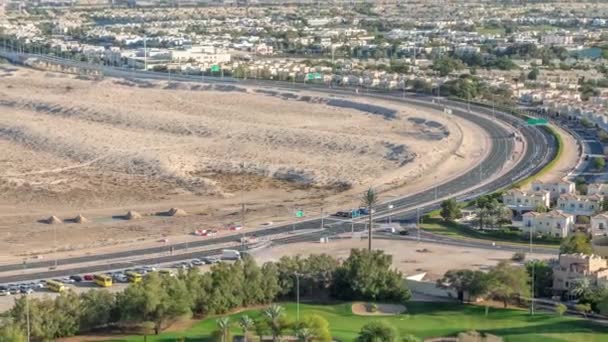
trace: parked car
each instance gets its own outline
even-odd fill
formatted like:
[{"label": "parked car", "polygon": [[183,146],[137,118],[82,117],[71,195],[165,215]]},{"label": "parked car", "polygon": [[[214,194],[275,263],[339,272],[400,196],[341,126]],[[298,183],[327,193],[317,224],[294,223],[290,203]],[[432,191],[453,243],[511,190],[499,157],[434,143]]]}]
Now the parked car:
[{"label": "parked car", "polygon": [[198,259],[194,259],[190,261],[193,266],[200,266],[205,264],[204,262]]},{"label": "parked car", "polygon": [[83,276],[83,279],[86,281],[92,281],[94,280],[94,276],[90,274],[87,274]]},{"label": "parked car", "polygon": [[18,294],[20,291],[21,290],[17,287],[11,287],[13,288],[9,288],[8,292],[10,293],[8,294],[14,295]]},{"label": "parked car", "polygon": [[409,235],[409,231],[407,230],[401,230],[400,232],[399,230],[399,235]]},{"label": "parked car", "polygon": [[0,290],[0,296],[8,296],[10,294],[8,290],[4,289],[2,290]]},{"label": "parked car", "polygon": [[30,294],[34,292],[32,288],[26,287],[20,289],[20,293],[25,294]]}]

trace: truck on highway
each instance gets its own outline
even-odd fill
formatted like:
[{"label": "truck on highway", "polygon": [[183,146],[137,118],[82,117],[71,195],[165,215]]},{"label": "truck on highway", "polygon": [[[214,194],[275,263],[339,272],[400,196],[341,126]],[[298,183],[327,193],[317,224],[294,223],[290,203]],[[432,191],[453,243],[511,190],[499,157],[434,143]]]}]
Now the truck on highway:
[{"label": "truck on highway", "polygon": [[239,251],[235,250],[226,249],[222,251],[222,254],[221,259],[226,260],[239,260],[241,257],[241,255]]}]

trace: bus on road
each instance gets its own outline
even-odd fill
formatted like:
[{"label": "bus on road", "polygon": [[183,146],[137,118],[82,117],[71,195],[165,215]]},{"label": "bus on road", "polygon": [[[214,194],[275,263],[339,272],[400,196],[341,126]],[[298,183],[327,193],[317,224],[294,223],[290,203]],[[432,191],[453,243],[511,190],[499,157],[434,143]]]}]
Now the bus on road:
[{"label": "bus on road", "polygon": [[112,279],[110,276],[103,274],[98,274],[94,276],[94,280],[95,284],[101,287],[111,287],[112,285]]},{"label": "bus on road", "polygon": [[129,283],[138,283],[142,281],[142,275],[139,273],[131,271],[129,271],[125,273],[127,277]]},{"label": "bus on road", "polygon": [[56,281],[52,280],[48,280],[46,283],[45,287],[49,290],[51,291],[60,293],[64,291],[65,290],[65,286],[63,283]]}]

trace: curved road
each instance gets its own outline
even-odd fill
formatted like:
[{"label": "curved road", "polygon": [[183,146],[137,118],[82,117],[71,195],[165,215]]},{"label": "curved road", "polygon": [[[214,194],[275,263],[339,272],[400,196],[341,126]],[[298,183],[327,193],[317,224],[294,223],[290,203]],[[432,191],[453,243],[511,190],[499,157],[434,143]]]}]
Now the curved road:
[{"label": "curved road", "polygon": [[[446,106],[452,109],[452,114],[474,122],[488,132],[493,141],[491,151],[478,167],[432,189],[389,201],[378,206],[376,216],[381,217],[387,215],[389,203],[394,206],[393,217],[405,220],[415,218],[417,208],[421,213],[439,207],[435,200],[435,191],[438,199],[459,193],[458,200],[469,199],[507,186],[518,180],[536,172],[553,159],[557,151],[554,137],[542,128],[523,126],[523,121],[508,114],[492,111],[484,107],[471,105],[470,110],[481,115],[470,113],[466,104],[445,99],[435,104],[437,99],[426,96],[410,96],[404,97],[402,93],[373,93],[366,96],[419,105],[441,110]],[[207,247],[236,240],[236,235],[217,238],[201,240],[184,243],[120,252],[69,258],[58,260],[58,265],[64,265],[124,258],[140,257],[135,263],[139,265],[164,263],[190,259],[196,257],[220,254],[222,249],[215,249],[202,252],[187,252],[188,248]],[[324,229],[320,230],[321,218],[254,231],[258,237],[284,233],[294,230],[301,231],[316,229],[316,231],[272,240],[276,243],[286,243],[317,240],[321,237],[330,236],[349,231],[353,228],[352,223],[330,218],[324,220]],[[56,277],[80,273],[91,273],[133,267],[134,262],[116,262],[93,266],[68,268],[41,272],[0,277],[0,283],[4,283]],[[522,159],[501,177],[489,180],[502,170],[507,158],[513,149],[514,143],[505,127],[495,122],[498,120],[520,128],[521,135],[526,141],[528,146]],[[309,85],[287,83],[247,81],[243,84],[287,89],[291,90],[310,89],[336,95],[355,95],[352,91],[327,88]],[[103,69],[104,74],[115,77],[160,78],[167,78],[165,74],[131,72],[113,68],[99,67]],[[53,260],[0,266],[0,272],[13,271],[28,268],[40,268],[54,266]],[[492,246],[481,242],[441,241],[467,247],[487,248]],[[176,252],[185,252],[181,254],[150,257],[150,254],[168,253],[171,248]],[[171,80],[196,81],[202,80],[183,76],[177,77],[173,76]],[[79,66],[83,64],[59,59],[62,64]],[[359,230],[365,229],[363,223],[354,223],[354,229]],[[536,252],[555,252],[535,247]],[[224,82],[218,79],[211,80],[207,77],[204,81]],[[228,84],[233,84],[232,80],[227,80]],[[431,235],[424,239],[434,239]],[[424,202],[430,204],[421,206]]]}]

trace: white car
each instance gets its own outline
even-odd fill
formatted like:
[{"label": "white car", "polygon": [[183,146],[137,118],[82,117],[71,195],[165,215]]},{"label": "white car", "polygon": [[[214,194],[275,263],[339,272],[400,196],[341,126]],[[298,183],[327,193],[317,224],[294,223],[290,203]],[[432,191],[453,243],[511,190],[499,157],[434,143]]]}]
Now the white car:
[{"label": "white car", "polygon": [[10,293],[6,290],[0,290],[0,296],[8,296]]}]

